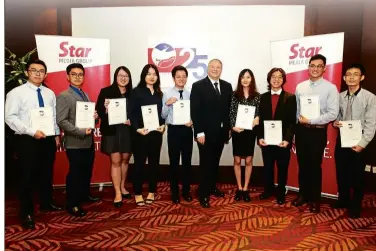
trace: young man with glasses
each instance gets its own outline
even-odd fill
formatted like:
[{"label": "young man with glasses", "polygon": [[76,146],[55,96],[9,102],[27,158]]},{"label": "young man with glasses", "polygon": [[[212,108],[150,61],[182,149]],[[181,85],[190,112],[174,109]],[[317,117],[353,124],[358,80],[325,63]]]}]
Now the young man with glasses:
[{"label": "young man with glasses", "polygon": [[[320,202],[322,182],[322,171],[321,166],[323,153],[327,143],[327,128],[328,124],[336,119],[338,115],[339,105],[339,98],[338,91],[335,85],[324,79],[323,75],[326,69],[326,59],[322,54],[318,54],[310,58],[308,67],[309,79],[297,85],[295,94],[297,101],[297,117],[298,123],[296,129],[296,134],[295,139],[298,163],[299,167],[299,195],[293,202],[293,206],[300,206],[308,202],[310,212],[317,213],[320,211]],[[310,101],[308,97],[312,97],[311,102],[314,98],[318,98],[319,113],[318,117],[308,119],[306,114],[302,114],[302,104],[303,99]]]},{"label": "young man with glasses", "polygon": [[[81,89],[84,79],[85,70],[82,64],[75,63],[67,66],[66,70],[67,74],[67,79],[70,84],[69,88],[61,93],[57,98],[57,123],[64,132],[63,142],[69,162],[69,171],[66,178],[67,208],[67,212],[74,216],[79,217],[85,216],[86,212],[80,207],[81,203],[86,202],[95,202],[100,200],[99,198],[90,196],[90,185],[95,154],[93,136],[93,128],[79,128],[75,126],[76,116],[76,105],[77,101],[86,102],[90,102],[88,95]],[[96,110],[93,118],[98,118]]]},{"label": "young man with glasses", "polygon": [[[19,190],[20,214],[22,226],[27,229],[35,229],[34,214],[33,195],[32,190],[33,184],[39,185],[40,206],[40,210],[57,211],[63,209],[54,204],[52,196],[53,189],[52,184],[53,174],[52,170],[54,165],[56,149],[60,144],[59,136],[60,132],[56,122],[56,98],[54,92],[46,87],[42,84],[47,75],[47,68],[44,62],[40,60],[37,60],[27,63],[25,74],[28,79],[26,83],[15,88],[7,94],[5,106],[5,121],[10,128],[15,131],[15,139],[17,142],[17,152],[19,163]],[[43,107],[47,108],[51,107],[53,112],[54,132],[53,136],[46,136],[47,132],[42,129],[38,130],[32,127],[30,116],[31,111]]]},{"label": "young man with glasses", "polygon": [[[338,201],[331,207],[338,208],[348,208],[350,218],[359,218],[361,211],[361,205],[364,193],[364,177],[365,161],[364,150],[375,135],[376,125],[376,96],[362,87],[361,84],[365,77],[365,68],[360,64],[353,64],[347,69],[343,78],[348,88],[346,91],[341,92],[339,101],[340,109],[337,119],[332,125],[337,128],[343,127],[341,121],[351,121],[356,120],[360,121],[362,130],[362,138],[357,144],[351,147],[345,148],[341,146],[341,136],[338,132],[335,154],[337,176],[338,194]],[[353,190],[352,196],[350,194],[351,187]]]}]

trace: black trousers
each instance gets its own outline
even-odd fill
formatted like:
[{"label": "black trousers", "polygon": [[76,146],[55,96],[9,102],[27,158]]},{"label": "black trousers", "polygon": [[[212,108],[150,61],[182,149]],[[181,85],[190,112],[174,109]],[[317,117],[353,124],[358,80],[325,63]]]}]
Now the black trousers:
[{"label": "black trousers", "polygon": [[191,127],[187,127],[183,125],[169,125],[168,128],[167,140],[168,142],[168,151],[170,162],[170,186],[172,194],[178,194],[178,190],[179,172],[178,172],[180,157],[181,155],[183,171],[182,175],[183,193],[186,193],[190,191],[191,177],[191,170],[192,172],[191,162],[193,143],[193,132]]},{"label": "black trousers", "polygon": [[66,177],[67,208],[73,207],[80,206],[84,199],[90,195],[90,184],[92,176],[93,167],[95,156],[94,146],[89,148],[71,149],[66,149],[66,153],[69,161],[69,171]]},{"label": "black trousers", "polygon": [[162,133],[156,131],[152,131],[144,136],[137,133],[135,137],[134,159],[133,184],[135,195],[142,195],[142,186],[144,179],[144,168],[146,160],[148,160],[148,172],[149,192],[155,193],[157,188],[157,178],[160,158],[160,154],[162,142]]},{"label": "black trousers", "polygon": [[297,157],[299,168],[299,172],[298,176],[299,180],[299,195],[300,195],[310,202],[319,202],[321,196],[322,182],[322,171],[321,167],[324,150],[327,144],[327,128],[308,128],[302,125],[298,125],[295,138]]},{"label": "black trousers", "polygon": [[28,135],[21,135],[15,137],[19,162],[19,191],[20,211],[21,217],[29,214],[33,215],[34,211],[33,199],[33,188],[36,184],[39,189],[40,206],[48,205],[52,200],[52,191],[53,167],[55,159],[56,148],[56,144],[54,136],[47,137],[47,138],[38,140]]},{"label": "black trousers", "polygon": [[198,144],[200,160],[199,163],[200,167],[199,174],[199,197],[204,198],[209,197],[210,193],[216,188],[216,183],[218,174],[219,164],[223,149],[224,145],[224,142],[218,141],[208,141],[206,137],[205,145]]},{"label": "black trousers", "polygon": [[[345,203],[349,203],[349,205],[355,209],[360,210],[364,194],[364,171],[365,167],[364,152],[357,153],[350,148],[341,148],[340,137],[338,135],[335,151],[336,170],[339,200]],[[353,192],[352,195],[352,199],[350,194],[352,188]]]},{"label": "black trousers", "polygon": [[290,148],[283,148],[276,146],[266,146],[262,148],[262,153],[264,165],[264,192],[270,194],[274,192],[274,169],[275,163],[277,163],[278,173],[278,181],[277,196],[284,196],[286,189],[285,187],[287,183],[288,168],[290,159]]}]

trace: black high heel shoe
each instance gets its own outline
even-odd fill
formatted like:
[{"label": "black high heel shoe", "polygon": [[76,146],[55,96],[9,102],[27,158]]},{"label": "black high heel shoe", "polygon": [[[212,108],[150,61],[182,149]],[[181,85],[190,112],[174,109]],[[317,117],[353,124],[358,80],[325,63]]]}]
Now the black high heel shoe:
[{"label": "black high heel shoe", "polygon": [[235,194],[234,200],[236,201],[240,201],[242,199],[243,195],[243,191],[241,190],[237,190]]},{"label": "black high heel shoe", "polygon": [[115,202],[114,200],[113,204],[116,208],[120,208],[122,206],[123,202],[121,201]]},{"label": "black high heel shoe", "polygon": [[122,198],[125,199],[131,199],[131,194],[130,193],[124,194],[122,192]]}]

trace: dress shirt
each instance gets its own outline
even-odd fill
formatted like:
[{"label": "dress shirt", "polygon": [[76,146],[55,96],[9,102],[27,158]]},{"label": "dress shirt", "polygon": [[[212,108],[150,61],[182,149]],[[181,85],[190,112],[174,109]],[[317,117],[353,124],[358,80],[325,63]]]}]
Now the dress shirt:
[{"label": "dress shirt", "polygon": [[[10,128],[15,131],[16,134],[22,135],[26,134],[31,136],[35,136],[36,130],[31,129],[30,117],[30,113],[32,109],[40,108],[38,99],[38,95],[37,91],[38,87],[29,82],[17,87],[10,91],[7,95],[5,106],[5,121]],[[58,126],[56,122],[56,97],[53,91],[46,87],[42,85],[40,87],[44,103],[44,107],[52,107],[53,113],[55,131],[55,135],[59,135],[60,131]]]},{"label": "dress shirt", "polygon": [[276,95],[274,94],[279,95],[280,95],[282,91],[282,88],[281,88],[277,91],[275,91],[271,90],[271,95]]},{"label": "dress shirt", "polygon": [[[166,120],[166,124],[173,124],[173,105],[166,105],[166,103],[170,98],[174,97],[178,100],[181,100],[180,97],[179,89],[175,87],[173,87],[163,95],[163,102],[162,115],[161,113],[162,118]],[[182,96],[183,94],[183,100],[189,100],[190,98],[190,92],[186,91],[188,90],[183,89]]]},{"label": "dress shirt", "polygon": [[218,83],[217,88],[218,86],[219,93],[221,93],[220,84],[219,79],[217,80],[213,80],[209,77],[208,77],[212,84],[214,89],[216,88],[214,84],[214,83]]},{"label": "dress shirt", "polygon": [[297,102],[297,119],[299,119],[300,113],[300,97],[308,95],[319,95],[320,111],[320,117],[312,119],[309,122],[314,125],[325,125],[337,118],[339,110],[339,94],[337,89],[335,85],[322,78],[314,82],[310,80],[307,80],[297,85],[295,93]]},{"label": "dress shirt", "polygon": [[[363,132],[362,134],[362,138],[358,145],[365,148],[368,144],[373,138],[375,134],[376,126],[376,96],[372,93],[365,89],[361,88],[353,94],[353,100],[351,106],[350,106],[352,110],[351,115],[351,120],[360,120]],[[350,95],[348,91],[340,92],[339,107],[339,114],[337,120],[339,121],[344,120],[344,117],[347,112],[346,109],[347,109]]]}]

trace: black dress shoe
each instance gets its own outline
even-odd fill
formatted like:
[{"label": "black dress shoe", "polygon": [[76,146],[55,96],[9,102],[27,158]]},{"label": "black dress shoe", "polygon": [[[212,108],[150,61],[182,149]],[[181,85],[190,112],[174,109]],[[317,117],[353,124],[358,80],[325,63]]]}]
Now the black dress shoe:
[{"label": "black dress shoe", "polygon": [[299,196],[295,199],[294,199],[292,203],[294,207],[295,206],[296,207],[304,205],[307,201],[304,197],[300,196]]},{"label": "black dress shoe", "polygon": [[250,202],[251,200],[251,198],[249,194],[249,191],[242,191],[243,193],[243,198],[244,202]]},{"label": "black dress shoe", "polygon": [[243,191],[241,190],[237,190],[235,194],[234,200],[236,201],[240,201],[242,199],[243,195]]},{"label": "black dress shoe", "polygon": [[67,212],[73,216],[78,217],[82,217],[86,215],[87,214],[84,210],[79,207],[71,207],[73,208],[69,208],[68,207]]},{"label": "black dress shoe", "polygon": [[180,202],[180,198],[178,194],[172,194],[171,197],[171,201],[175,204],[179,204]]},{"label": "black dress shoe", "polygon": [[88,202],[97,202],[101,200],[99,197],[98,197],[89,196],[85,198],[85,201]]},{"label": "black dress shoe", "polygon": [[116,201],[113,202],[114,207],[119,208],[122,206],[123,202],[121,201],[114,202]]},{"label": "black dress shoe", "polygon": [[211,194],[215,196],[216,197],[224,197],[224,193],[217,188],[215,188],[212,192]]},{"label": "black dress shoe", "polygon": [[125,199],[131,199],[131,194],[129,193],[125,194],[122,194],[122,198]]},{"label": "black dress shoe", "polygon": [[276,201],[277,199],[277,204],[282,205],[285,203],[285,196],[277,196]]},{"label": "black dress shoe", "polygon": [[264,200],[269,198],[273,195],[272,194],[267,192],[263,192],[260,196],[259,198],[262,200]]},{"label": "black dress shoe", "polygon": [[200,205],[204,208],[209,208],[210,206],[209,202],[209,198],[205,197],[206,198],[201,198],[200,201]]},{"label": "black dress shoe", "polygon": [[349,208],[348,214],[350,218],[355,219],[360,218],[361,214],[361,210],[359,209]]},{"label": "black dress shoe", "polygon": [[320,203],[316,202],[312,202],[314,203],[310,203],[309,206],[309,211],[313,213],[319,213],[320,211]]},{"label": "black dress shoe", "polygon": [[183,199],[187,202],[191,202],[192,201],[192,197],[190,193],[188,192],[183,192],[182,195]]},{"label": "black dress shoe", "polygon": [[339,200],[335,202],[336,203],[331,204],[331,207],[336,209],[347,208],[348,208],[349,204],[350,203],[343,201]]},{"label": "black dress shoe", "polygon": [[40,205],[40,211],[59,211],[63,210],[63,208],[51,203],[51,204],[44,205]]},{"label": "black dress shoe", "polygon": [[26,215],[22,217],[21,220],[22,227],[25,229],[35,229],[35,223],[32,215]]}]

